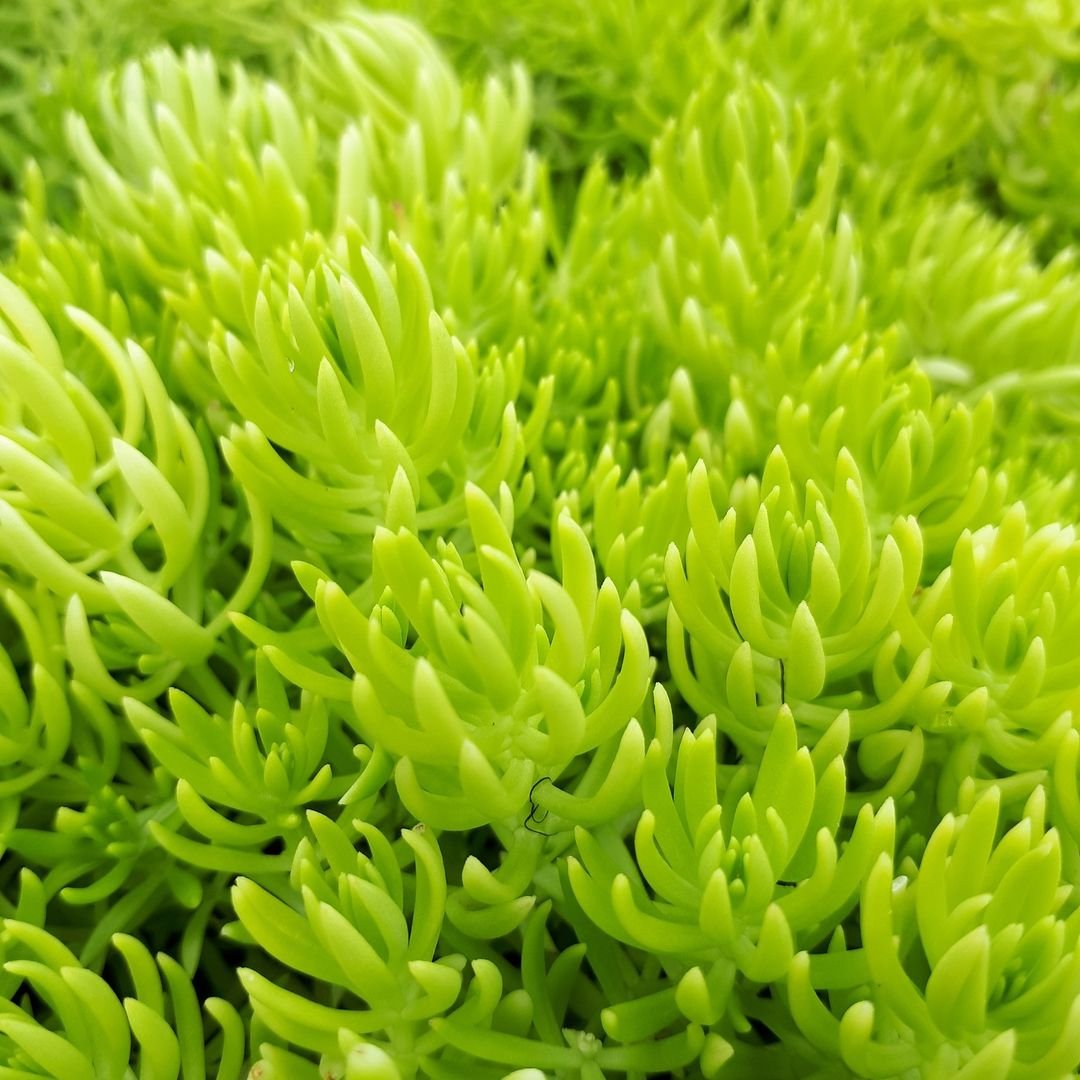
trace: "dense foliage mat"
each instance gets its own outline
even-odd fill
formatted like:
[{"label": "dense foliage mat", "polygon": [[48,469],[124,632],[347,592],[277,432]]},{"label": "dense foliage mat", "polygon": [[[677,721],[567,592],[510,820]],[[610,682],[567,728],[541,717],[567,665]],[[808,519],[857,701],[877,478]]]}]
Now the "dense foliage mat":
[{"label": "dense foliage mat", "polygon": [[1069,0],[428,0],[376,7],[294,0],[8,0],[0,14],[0,1072],[2,1080],[460,1080],[672,1076],[807,1080],[1063,1080],[1080,1069],[1080,274],[1080,7]]}]

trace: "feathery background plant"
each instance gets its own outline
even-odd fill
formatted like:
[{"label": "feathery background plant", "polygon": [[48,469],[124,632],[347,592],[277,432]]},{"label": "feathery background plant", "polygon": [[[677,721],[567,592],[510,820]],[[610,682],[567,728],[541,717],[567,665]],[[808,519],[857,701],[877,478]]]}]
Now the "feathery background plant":
[{"label": "feathery background plant", "polygon": [[1080,1076],[1080,262],[1080,8],[1070,0],[675,0],[671,3],[208,0],[9,0],[0,15],[0,1076],[18,1080],[596,1080],[619,1076],[783,1080],[1063,1080]]}]

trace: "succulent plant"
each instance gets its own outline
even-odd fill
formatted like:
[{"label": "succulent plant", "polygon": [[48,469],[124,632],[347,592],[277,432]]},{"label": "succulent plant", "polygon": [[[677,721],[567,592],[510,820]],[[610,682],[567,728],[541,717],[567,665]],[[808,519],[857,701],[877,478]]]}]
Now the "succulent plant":
[{"label": "succulent plant", "polygon": [[[376,532],[373,581],[382,592],[366,616],[338,585],[322,579],[315,587],[315,606],[331,637],[356,673],[352,691],[356,725],[368,744],[383,748],[395,761],[395,784],[403,802],[416,817],[456,830],[525,817],[532,798],[555,821],[594,821],[619,812],[632,794],[645,752],[645,736],[635,716],[646,698],[652,667],[645,635],[638,621],[623,608],[610,581],[598,588],[592,551],[584,534],[566,513],[555,522],[560,578],[532,570],[526,576],[515,553],[507,521],[514,509],[505,486],[499,509],[474,486],[465,493],[475,574],[455,547],[447,544],[437,560],[428,556],[416,535],[404,527]],[[569,792],[557,785],[564,773],[573,786]]]},{"label": "succulent plant", "polygon": [[[197,1074],[223,1080],[239,1080],[244,1074],[244,1027],[240,1015],[226,1000],[211,997],[200,1003],[187,972],[167,954],[152,955],[142,943],[129,935],[117,934],[111,943],[124,962],[134,994],[120,998],[111,982],[81,965],[60,940],[33,924],[5,918],[1,937],[9,999],[21,986],[32,990],[46,1007],[38,1014],[9,1000],[0,1022],[0,1058],[11,1075],[121,1080],[136,1074],[170,1079]],[[201,1011],[213,1019],[215,1031],[207,1032]]]},{"label": "succulent plant", "polygon": [[839,936],[824,954],[799,953],[787,979],[793,1016],[803,1034],[823,1051],[841,1057],[847,1066],[861,1076],[952,1076],[1070,1075],[1078,1049],[1077,921],[1068,904],[1069,889],[1058,885],[1062,853],[1056,831],[1044,828],[1045,793],[1036,787],[1022,820],[999,836],[999,798],[994,788],[975,800],[963,815],[946,814],[928,841],[916,877],[896,873],[892,858],[883,852],[862,887],[861,947],[848,949]]},{"label": "succulent plant", "polygon": [[1074,204],[1079,8],[1020,0],[676,0],[672,3],[295,0],[178,1],[144,12],[129,0],[10,0],[0,15],[0,1048],[0,1077],[63,1080],[729,1080],[1065,1080],[1080,1073],[1080,665],[1075,655],[1080,506],[1080,297]]}]

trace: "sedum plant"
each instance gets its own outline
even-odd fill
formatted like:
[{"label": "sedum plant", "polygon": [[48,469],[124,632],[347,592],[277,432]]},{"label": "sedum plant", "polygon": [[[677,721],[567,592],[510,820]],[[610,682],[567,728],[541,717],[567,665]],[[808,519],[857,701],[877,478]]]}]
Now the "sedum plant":
[{"label": "sedum plant", "polygon": [[748,756],[767,743],[777,705],[788,705],[810,742],[830,727],[838,711],[848,710],[854,735],[871,735],[895,724],[904,713],[934,711],[941,695],[928,685],[929,656],[917,655],[912,664],[901,651],[902,638],[893,621],[918,587],[922,558],[922,537],[913,517],[898,517],[887,535],[875,545],[857,467],[845,448],[836,461],[832,501],[828,503],[811,479],[800,492],[781,450],[773,451],[761,477],[739,482],[726,497],[732,503],[721,520],[714,501],[708,471],[703,463],[695,467],[687,488],[690,529],[683,558],[672,545],[666,560],[668,591],[667,656],[679,694],[702,716],[715,715],[717,726]]},{"label": "sedum plant", "polygon": [[1000,0],[482,4],[182,0],[142,13],[128,0],[10,0],[0,19],[0,725],[0,1076],[14,1080],[740,1080],[1066,1080],[1080,1075],[1080,668],[1076,660],[1080,281],[1076,266],[1077,6]]},{"label": "sedum plant", "polygon": [[[28,999],[22,1007],[10,1000],[0,1022],[4,1068],[11,1076],[121,1080],[137,1075],[174,1079],[190,1075],[214,1076],[219,1080],[239,1080],[244,1070],[244,1025],[235,1008],[221,998],[206,998],[201,1005],[187,972],[167,954],[152,955],[139,940],[124,934],[115,935],[112,943],[128,972],[125,981],[135,993],[119,998],[114,984],[78,963],[62,942],[40,927],[13,919],[3,920],[4,978],[11,998],[23,987],[45,1007],[36,1017]],[[202,1012],[212,1019],[214,1031],[207,1031]]]},{"label": "sedum plant", "polygon": [[[975,800],[961,816],[945,815],[929,839],[914,881],[896,873],[891,856],[882,853],[862,887],[862,947],[849,950],[839,937],[826,954],[799,954],[789,973],[788,990],[795,1020],[814,1045],[840,1055],[850,1069],[864,1076],[1065,1076],[1073,1073],[1080,1011],[1076,917],[1068,903],[1071,888],[1060,885],[1061,847],[1056,831],[1045,827],[1046,794],[1037,787],[1025,807],[1022,820],[998,836],[1000,798],[995,788]],[[844,1010],[838,1019],[818,996],[824,990],[830,1003]],[[867,982],[874,986],[870,996],[862,996]]]},{"label": "sedum plant", "polygon": [[[405,806],[420,820],[438,820],[449,830],[517,819],[531,798],[556,822],[592,821],[618,813],[633,795],[644,755],[644,735],[635,715],[647,695],[652,665],[643,628],[622,606],[610,580],[597,589],[594,557],[583,532],[564,514],[555,523],[562,580],[533,569],[526,576],[516,556],[506,520],[477,487],[469,487],[465,497],[476,574],[449,543],[438,561],[427,555],[414,532],[382,529],[376,533],[373,582],[384,590],[366,617],[334,582],[320,581],[315,590],[315,610],[356,674],[352,690],[355,721],[366,740],[395,759],[395,786]],[[564,773],[574,782],[571,792],[557,786]],[[500,500],[512,521],[512,502]]]}]

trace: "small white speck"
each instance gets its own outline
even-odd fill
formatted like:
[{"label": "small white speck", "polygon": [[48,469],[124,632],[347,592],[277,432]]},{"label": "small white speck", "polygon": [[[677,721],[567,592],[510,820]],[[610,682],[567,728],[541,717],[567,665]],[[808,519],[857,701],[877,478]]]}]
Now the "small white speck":
[{"label": "small white speck", "polygon": [[294,360],[290,359],[287,364],[289,373],[294,373],[296,365]]}]

